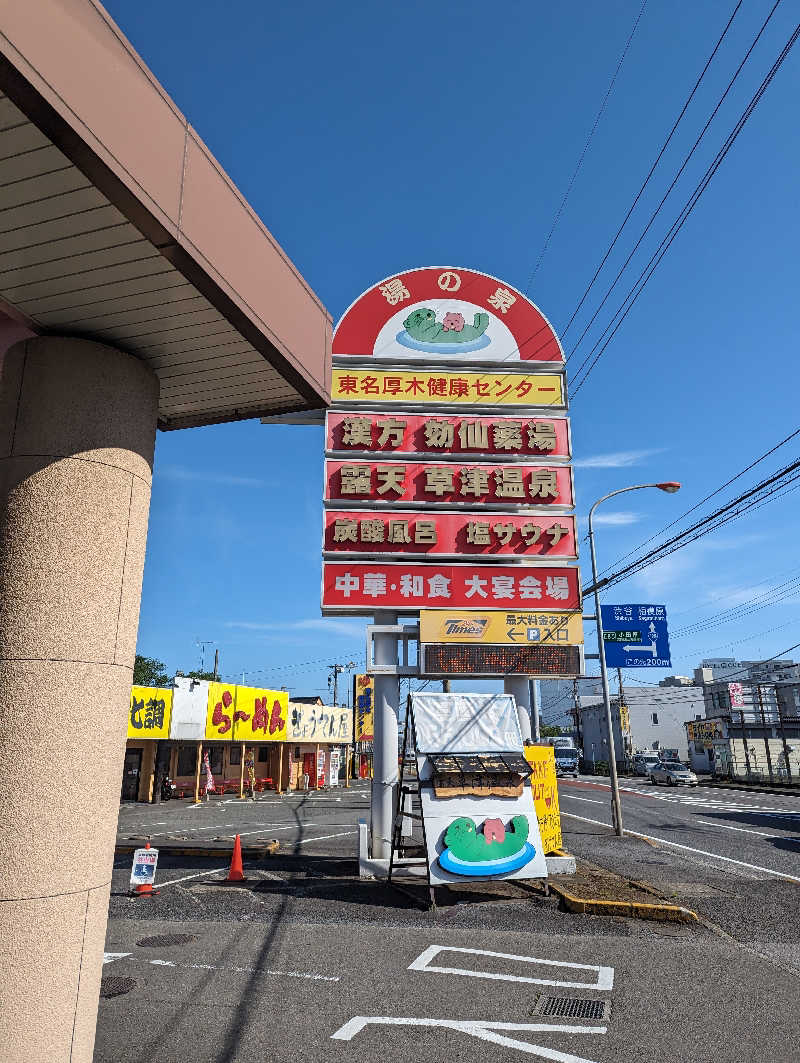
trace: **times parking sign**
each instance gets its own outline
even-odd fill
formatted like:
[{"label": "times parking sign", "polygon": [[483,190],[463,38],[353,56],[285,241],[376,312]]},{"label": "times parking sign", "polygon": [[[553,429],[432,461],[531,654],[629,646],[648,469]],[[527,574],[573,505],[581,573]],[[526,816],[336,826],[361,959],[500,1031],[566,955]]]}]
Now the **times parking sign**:
[{"label": "times parking sign", "polygon": [[671,668],[671,661],[667,625],[666,609],[664,605],[634,604],[630,605],[601,605],[603,635],[603,649],[606,666],[622,668]]}]

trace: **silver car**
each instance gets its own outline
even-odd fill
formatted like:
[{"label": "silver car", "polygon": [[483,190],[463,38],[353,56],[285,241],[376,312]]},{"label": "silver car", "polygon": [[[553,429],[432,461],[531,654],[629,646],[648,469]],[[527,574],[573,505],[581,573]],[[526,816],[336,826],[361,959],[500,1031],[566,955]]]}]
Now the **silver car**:
[{"label": "silver car", "polygon": [[654,786],[662,782],[668,785],[679,785],[698,786],[698,780],[696,774],[679,761],[665,761],[657,766],[653,766],[650,770],[650,781]]}]

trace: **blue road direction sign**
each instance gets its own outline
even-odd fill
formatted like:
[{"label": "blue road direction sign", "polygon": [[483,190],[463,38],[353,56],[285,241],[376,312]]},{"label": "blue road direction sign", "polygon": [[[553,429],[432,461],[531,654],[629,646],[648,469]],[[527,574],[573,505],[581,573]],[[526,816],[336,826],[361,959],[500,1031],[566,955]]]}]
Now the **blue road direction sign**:
[{"label": "blue road direction sign", "polygon": [[608,667],[633,668],[670,668],[671,664],[667,625],[666,607],[662,605],[633,604],[629,605],[601,605],[605,662]]}]

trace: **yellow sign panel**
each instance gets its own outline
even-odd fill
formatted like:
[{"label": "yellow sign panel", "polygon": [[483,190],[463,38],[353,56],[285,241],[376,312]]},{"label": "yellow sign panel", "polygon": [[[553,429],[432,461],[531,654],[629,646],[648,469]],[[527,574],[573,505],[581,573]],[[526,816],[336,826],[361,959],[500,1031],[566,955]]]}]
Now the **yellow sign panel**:
[{"label": "yellow sign panel", "polygon": [[331,395],[333,401],[374,403],[379,402],[476,405],[495,407],[499,405],[540,406],[564,406],[563,377],[559,374],[483,372],[419,371],[352,370],[334,369],[332,373]]},{"label": "yellow sign panel", "polygon": [[365,674],[356,674],[354,678],[355,710],[355,741],[372,741],[374,737],[374,681],[371,675]]},{"label": "yellow sign panel", "polygon": [[269,741],[286,741],[288,716],[288,692],[211,682],[209,686],[206,721],[205,738],[210,741],[230,741],[246,743]]},{"label": "yellow sign panel", "polygon": [[127,738],[152,739],[164,739],[169,737],[173,692],[171,688],[158,688],[142,686],[133,686],[131,690],[127,734]]},{"label": "yellow sign panel", "polygon": [[619,713],[621,733],[626,736],[630,736],[630,721],[628,708],[623,702],[619,707]]},{"label": "yellow sign panel", "polygon": [[206,740],[223,741],[231,741],[233,737],[234,716],[236,709],[236,700],[237,686],[218,682],[209,682],[205,736]]},{"label": "yellow sign panel", "polygon": [[237,686],[233,728],[233,741],[245,743],[271,741],[286,742],[288,717],[288,692]]},{"label": "yellow sign panel", "polygon": [[540,644],[581,645],[583,641],[583,625],[581,612],[561,613],[448,610],[420,610],[420,643],[449,643],[466,644],[471,643],[491,645],[517,644],[521,645]]},{"label": "yellow sign panel", "polygon": [[562,849],[562,838],[554,750],[552,746],[538,745],[525,745],[524,754],[532,770],[530,781],[545,855]]}]

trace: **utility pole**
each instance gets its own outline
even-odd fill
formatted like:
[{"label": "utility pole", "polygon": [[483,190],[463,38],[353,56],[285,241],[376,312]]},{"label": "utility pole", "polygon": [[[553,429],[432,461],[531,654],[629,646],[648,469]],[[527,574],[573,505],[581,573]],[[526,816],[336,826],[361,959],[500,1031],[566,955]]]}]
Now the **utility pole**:
[{"label": "utility pole", "polygon": [[790,763],[790,753],[786,737],[782,704],[776,687],[776,699],[780,730],[784,753],[787,775],[787,783],[791,784],[792,778]]},{"label": "utility pole", "polygon": [[450,679],[442,679],[442,691],[446,693],[450,693]]},{"label": "utility pole", "polygon": [[577,679],[573,679],[573,709],[575,720],[576,733],[578,742],[578,747],[583,751],[583,738],[581,726],[580,711],[580,706],[579,687]]},{"label": "utility pole", "polygon": [[[335,707],[338,703],[338,678],[339,674],[345,671],[349,671],[355,668],[355,662],[351,661],[346,664],[335,663],[327,667],[332,674],[333,702]],[[331,676],[327,685],[331,686]]]},{"label": "utility pole", "polygon": [[204,673],[204,658],[206,646],[213,646],[216,644],[211,640],[201,640],[196,636],[195,643],[201,648],[201,654],[200,671]]},{"label": "utility pole", "polygon": [[739,712],[740,718],[742,737],[746,768],[747,776],[749,781],[751,770],[747,741],[745,735],[745,725],[744,712],[743,710]]},{"label": "utility pole", "polygon": [[213,677],[215,681],[218,680],[219,653],[219,649],[215,648],[214,664]]},{"label": "utility pole", "polygon": [[762,694],[761,684],[757,683],[757,690],[763,737],[770,781],[770,785],[774,785],[773,769],[771,755],[769,745],[769,737],[767,733],[765,715]]}]

